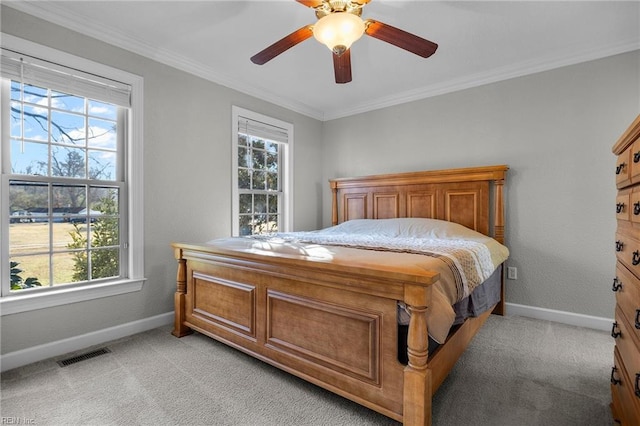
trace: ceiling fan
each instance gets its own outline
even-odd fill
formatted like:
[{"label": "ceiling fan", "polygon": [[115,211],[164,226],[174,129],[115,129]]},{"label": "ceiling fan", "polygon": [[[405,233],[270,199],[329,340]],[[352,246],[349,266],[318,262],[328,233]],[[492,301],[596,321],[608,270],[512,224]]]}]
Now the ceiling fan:
[{"label": "ceiling fan", "polygon": [[334,72],[336,83],[348,83],[352,80],[350,50],[351,44],[365,34],[396,46],[425,58],[431,56],[438,48],[437,44],[415,35],[376,20],[368,19],[363,21],[360,17],[362,13],[362,8],[372,0],[295,0],[299,3],[315,10],[318,21],[314,24],[307,25],[295,31],[250,58],[252,62],[259,65],[264,64],[294,46],[313,36],[319,41],[327,46],[333,53]]}]

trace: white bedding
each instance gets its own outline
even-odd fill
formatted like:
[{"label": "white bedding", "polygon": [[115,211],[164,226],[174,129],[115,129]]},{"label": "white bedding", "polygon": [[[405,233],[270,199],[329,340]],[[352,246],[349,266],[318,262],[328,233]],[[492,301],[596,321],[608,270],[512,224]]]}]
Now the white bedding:
[{"label": "white bedding", "polygon": [[440,272],[440,279],[434,286],[432,305],[428,311],[429,323],[429,334],[437,343],[443,343],[455,319],[455,315],[452,305],[466,297],[495,271],[498,266],[508,258],[509,252],[506,247],[489,237],[458,224],[434,219],[401,218],[373,220],[365,219],[348,221],[336,226],[317,231],[285,233],[213,240],[207,244],[223,246],[227,249],[266,254],[274,253],[317,260],[343,258],[375,265],[394,264],[409,265]]}]

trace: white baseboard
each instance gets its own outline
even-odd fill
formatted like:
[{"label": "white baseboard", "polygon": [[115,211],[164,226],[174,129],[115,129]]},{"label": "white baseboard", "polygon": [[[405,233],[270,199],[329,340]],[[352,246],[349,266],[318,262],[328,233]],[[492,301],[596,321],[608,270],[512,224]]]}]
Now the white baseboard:
[{"label": "white baseboard", "polygon": [[[155,328],[171,324],[174,319],[174,312],[163,314],[85,334],[13,352],[0,356],[0,371],[5,371],[22,366],[93,346]],[[506,312],[508,317],[513,315],[557,322],[577,326],[606,331],[611,330],[613,319],[599,317],[511,303],[506,303]]]},{"label": "white baseboard", "polygon": [[174,312],[170,312],[162,314],[136,321],[65,339],[36,346],[5,354],[0,357],[0,371],[5,371],[22,366],[93,346],[155,328],[167,325],[172,323],[174,319]]},{"label": "white baseboard", "polygon": [[611,330],[614,321],[613,318],[606,318],[549,309],[511,303],[506,303],[506,313],[508,317],[513,315],[552,321],[570,325],[584,327],[598,330],[607,331]]}]

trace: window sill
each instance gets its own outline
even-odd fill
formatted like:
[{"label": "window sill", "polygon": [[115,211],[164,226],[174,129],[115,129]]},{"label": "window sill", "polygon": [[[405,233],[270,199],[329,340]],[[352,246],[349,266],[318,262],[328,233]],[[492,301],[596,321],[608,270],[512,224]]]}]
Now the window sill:
[{"label": "window sill", "polygon": [[0,316],[2,316],[46,308],[80,302],[106,297],[139,291],[141,290],[146,279],[140,278],[100,284],[58,290],[51,292],[43,292],[35,294],[8,296],[0,299]]}]

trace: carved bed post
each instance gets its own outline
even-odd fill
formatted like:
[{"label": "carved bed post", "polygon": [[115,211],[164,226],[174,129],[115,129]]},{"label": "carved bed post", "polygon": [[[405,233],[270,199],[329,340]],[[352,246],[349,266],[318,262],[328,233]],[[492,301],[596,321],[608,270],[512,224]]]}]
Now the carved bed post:
[{"label": "carved bed post", "polygon": [[337,188],[337,183],[333,181],[330,181],[330,183],[332,194],[332,226],[334,226],[338,224],[338,209]]},{"label": "carved bed post", "polygon": [[407,341],[408,363],[404,370],[404,388],[403,425],[431,425],[431,409],[432,393],[431,372],[427,367],[428,353],[427,310],[431,300],[431,286],[407,285],[405,287],[405,302],[409,308],[410,318]]},{"label": "carved bed post", "polygon": [[[495,190],[494,197],[494,239],[503,244],[505,240],[504,235],[505,222],[504,219],[504,179],[493,180]],[[498,315],[505,315],[506,308],[505,299],[504,270],[501,276],[501,299],[492,312]]]},{"label": "carved bed post", "polygon": [[182,249],[175,248],[174,255],[178,262],[177,275],[177,288],[174,297],[175,314],[173,335],[177,337],[182,337],[189,334],[193,331],[184,325],[185,315],[185,302],[187,286],[186,260],[182,258]]},{"label": "carved bed post", "polygon": [[504,195],[503,191],[504,183],[504,179],[493,181],[495,189],[494,200],[494,239],[495,239],[502,244],[504,244],[504,230],[505,226],[504,221]]}]

